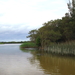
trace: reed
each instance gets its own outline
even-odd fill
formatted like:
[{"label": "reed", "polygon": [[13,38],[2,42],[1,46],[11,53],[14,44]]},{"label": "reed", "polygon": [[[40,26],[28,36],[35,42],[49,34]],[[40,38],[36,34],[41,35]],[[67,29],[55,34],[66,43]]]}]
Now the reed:
[{"label": "reed", "polygon": [[52,44],[47,48],[45,48],[46,51],[59,54],[65,55],[63,54],[70,55],[75,55],[75,41],[70,41],[72,42],[69,42],[57,44],[56,43]]}]

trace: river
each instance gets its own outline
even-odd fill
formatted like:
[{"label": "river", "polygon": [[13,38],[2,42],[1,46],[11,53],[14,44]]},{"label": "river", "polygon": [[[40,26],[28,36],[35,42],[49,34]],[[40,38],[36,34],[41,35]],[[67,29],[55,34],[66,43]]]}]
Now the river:
[{"label": "river", "polygon": [[2,45],[1,43],[0,48],[0,75],[75,75],[75,57],[58,56],[47,53],[40,53],[35,50],[21,50],[19,46],[21,45],[19,44],[4,44]]}]

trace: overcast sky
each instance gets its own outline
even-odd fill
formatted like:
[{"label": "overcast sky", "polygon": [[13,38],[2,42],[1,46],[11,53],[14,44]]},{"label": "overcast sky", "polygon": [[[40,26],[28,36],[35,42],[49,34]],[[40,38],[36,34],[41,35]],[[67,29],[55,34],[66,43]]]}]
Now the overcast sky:
[{"label": "overcast sky", "polygon": [[68,0],[0,0],[0,41],[19,41],[23,40],[22,41],[24,40],[25,41],[29,39],[25,37],[27,36],[29,31],[33,29],[37,29],[42,26],[42,24],[46,22],[51,20],[58,19],[64,16],[66,12],[68,12],[67,4]]}]

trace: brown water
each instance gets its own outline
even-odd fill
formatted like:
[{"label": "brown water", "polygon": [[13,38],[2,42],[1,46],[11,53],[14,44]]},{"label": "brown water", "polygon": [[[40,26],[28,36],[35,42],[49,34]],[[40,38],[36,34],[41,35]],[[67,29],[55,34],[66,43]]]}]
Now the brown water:
[{"label": "brown water", "polygon": [[58,56],[52,55],[48,53],[40,53],[35,50],[20,50],[19,45],[21,44],[7,44],[5,45],[0,45],[0,75],[75,75],[75,59],[74,57],[70,57]]}]

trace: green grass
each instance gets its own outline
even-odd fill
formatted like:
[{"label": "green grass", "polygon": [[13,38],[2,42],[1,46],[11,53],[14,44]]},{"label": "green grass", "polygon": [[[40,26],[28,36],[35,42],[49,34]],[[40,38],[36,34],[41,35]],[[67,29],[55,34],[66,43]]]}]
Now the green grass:
[{"label": "green grass", "polygon": [[19,46],[22,48],[36,48],[37,47],[35,43],[30,42],[26,42],[22,44]]},{"label": "green grass", "polygon": [[5,44],[1,42],[0,42],[0,44]]}]

